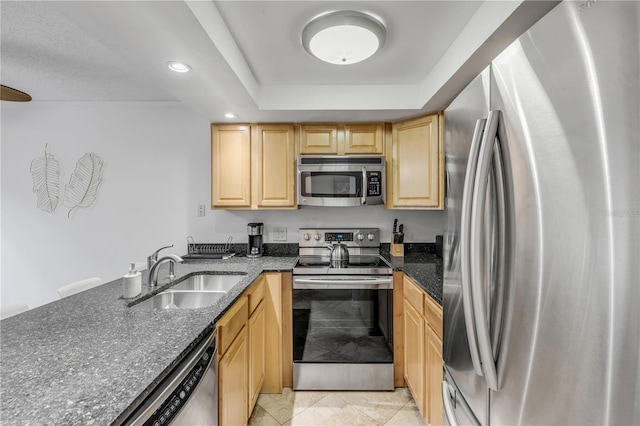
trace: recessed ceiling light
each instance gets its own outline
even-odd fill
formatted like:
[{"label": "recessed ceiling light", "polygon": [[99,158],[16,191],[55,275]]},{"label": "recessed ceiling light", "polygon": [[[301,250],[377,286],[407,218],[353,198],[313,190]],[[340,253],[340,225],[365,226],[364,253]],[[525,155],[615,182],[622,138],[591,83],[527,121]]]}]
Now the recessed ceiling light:
[{"label": "recessed ceiling light", "polygon": [[239,117],[236,114],[232,113],[228,112],[230,113],[225,113],[225,118],[232,119]]},{"label": "recessed ceiling light", "polygon": [[353,64],[365,60],[374,54],[384,45],[386,38],[386,28],[378,19],[370,15],[356,11],[340,11],[324,14],[314,19],[306,25],[302,33],[302,42],[305,50],[315,57],[331,64],[342,65]]},{"label": "recessed ceiling light", "polygon": [[192,68],[187,64],[179,62],[171,61],[166,63],[167,67],[171,70],[176,72],[183,73],[189,72]]}]

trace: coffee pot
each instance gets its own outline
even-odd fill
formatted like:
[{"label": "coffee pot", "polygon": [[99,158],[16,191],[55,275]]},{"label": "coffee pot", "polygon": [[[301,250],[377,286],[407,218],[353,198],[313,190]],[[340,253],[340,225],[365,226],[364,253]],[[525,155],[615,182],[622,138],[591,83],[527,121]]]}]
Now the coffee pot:
[{"label": "coffee pot", "polygon": [[263,254],[263,223],[250,223],[247,225],[248,239],[247,257],[252,258],[261,257]]}]

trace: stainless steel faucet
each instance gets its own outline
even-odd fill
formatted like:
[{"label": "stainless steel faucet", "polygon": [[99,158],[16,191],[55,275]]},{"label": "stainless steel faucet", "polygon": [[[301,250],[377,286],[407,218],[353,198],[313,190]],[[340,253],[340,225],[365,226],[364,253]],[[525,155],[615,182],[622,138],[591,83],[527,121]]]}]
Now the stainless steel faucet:
[{"label": "stainless steel faucet", "polygon": [[148,280],[149,287],[153,288],[157,287],[158,274],[158,270],[161,265],[166,262],[169,262],[169,273],[168,278],[172,280],[175,276],[174,270],[174,266],[176,262],[181,262],[184,260],[182,258],[176,255],[170,254],[156,261],[155,262],[149,271],[149,275]]},{"label": "stainless steel faucet", "polygon": [[164,249],[173,247],[173,244],[168,246],[162,247],[149,256],[148,255],[147,262],[147,268],[150,272],[152,267],[157,261],[159,252]]}]

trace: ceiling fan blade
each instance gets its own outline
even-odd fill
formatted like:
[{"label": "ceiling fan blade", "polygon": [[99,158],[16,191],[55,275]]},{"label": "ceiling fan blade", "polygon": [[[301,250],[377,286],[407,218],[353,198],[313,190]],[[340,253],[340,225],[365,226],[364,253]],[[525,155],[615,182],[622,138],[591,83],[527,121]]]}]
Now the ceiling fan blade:
[{"label": "ceiling fan blade", "polygon": [[15,89],[4,85],[0,85],[1,90],[0,91],[0,100],[4,101],[25,102],[31,101],[32,97],[28,94]]}]

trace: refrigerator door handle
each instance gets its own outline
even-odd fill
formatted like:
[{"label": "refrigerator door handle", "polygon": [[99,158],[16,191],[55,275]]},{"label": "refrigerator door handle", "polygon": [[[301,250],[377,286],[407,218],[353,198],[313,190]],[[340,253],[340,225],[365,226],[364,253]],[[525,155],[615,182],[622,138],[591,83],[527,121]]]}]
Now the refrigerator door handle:
[{"label": "refrigerator door handle", "polygon": [[[483,370],[487,385],[491,390],[498,391],[497,371],[492,346],[490,334],[489,320],[484,295],[485,282],[483,274],[482,261],[483,239],[481,235],[483,230],[482,219],[485,208],[486,196],[489,177],[491,170],[492,159],[494,144],[497,136],[500,112],[496,110],[489,113],[485,130],[480,147],[472,200],[470,243],[470,257],[471,281],[473,285],[471,286],[478,344]],[[500,175],[497,179],[503,179]]]},{"label": "refrigerator door handle", "polygon": [[[460,426],[455,415],[455,409],[453,404],[452,399],[455,400],[455,395],[450,394],[452,390],[445,379],[442,383],[442,394],[444,410],[444,413],[447,421],[450,426]],[[452,391],[455,392],[455,390]]]},{"label": "refrigerator door handle", "polygon": [[465,178],[463,192],[461,212],[460,247],[460,260],[462,295],[463,307],[465,323],[471,358],[474,369],[477,375],[483,376],[483,372],[480,359],[480,354],[477,341],[473,302],[471,269],[470,264],[471,247],[470,243],[472,203],[474,180],[476,176],[478,163],[478,157],[484,129],[486,124],[486,119],[480,119],[476,123],[470,149]]},{"label": "refrigerator door handle", "polygon": [[491,339],[493,343],[492,349],[495,358],[499,355],[502,338],[503,321],[506,285],[510,269],[511,238],[513,228],[509,219],[510,215],[509,203],[510,199],[507,194],[510,193],[511,179],[507,146],[505,137],[502,133],[503,127],[499,124],[498,131],[498,137],[493,149],[493,158],[496,194],[498,227],[497,236],[497,255],[498,263],[495,290],[492,299],[491,313],[492,334]]}]

